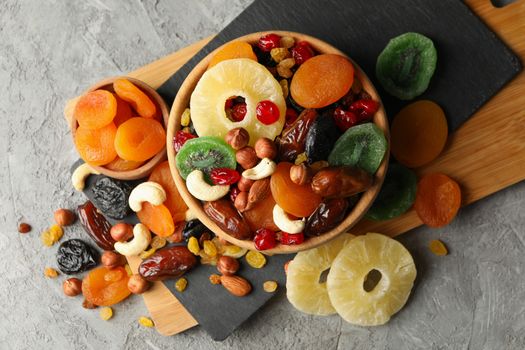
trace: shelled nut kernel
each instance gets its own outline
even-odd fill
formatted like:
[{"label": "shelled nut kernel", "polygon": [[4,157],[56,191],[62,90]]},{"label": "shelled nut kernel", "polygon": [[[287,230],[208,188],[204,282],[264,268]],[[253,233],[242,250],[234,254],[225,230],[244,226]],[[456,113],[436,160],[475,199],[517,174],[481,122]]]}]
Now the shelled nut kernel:
[{"label": "shelled nut kernel", "polygon": [[233,275],[238,271],[239,267],[239,262],[234,258],[227,256],[221,256],[217,262],[217,269],[221,274],[226,275]]},{"label": "shelled nut kernel", "polygon": [[147,291],[150,287],[150,282],[147,281],[139,275],[135,274],[131,276],[130,277],[127,285],[130,292],[134,294],[141,294]]},{"label": "shelled nut kernel", "polygon": [[124,242],[128,240],[133,237],[133,227],[129,224],[122,222],[118,223],[111,227],[110,232],[111,237],[116,241],[119,242]]},{"label": "shelled nut kernel", "polygon": [[115,268],[119,266],[123,266],[126,262],[125,258],[122,255],[112,251],[104,251],[101,257],[101,264],[109,269],[111,269]]},{"label": "shelled nut kernel", "polygon": [[251,146],[247,146],[240,149],[236,152],[236,160],[244,169],[248,169],[252,168],[258,164],[259,160],[254,149],[255,148],[249,147]]},{"label": "shelled nut kernel", "polygon": [[68,226],[74,223],[74,222],[76,218],[75,214],[71,211],[70,210],[61,208],[61,209],[56,210],[54,213],[54,218],[57,225],[62,226]]},{"label": "shelled nut kernel", "polygon": [[76,278],[69,278],[63,282],[63,291],[65,295],[72,297],[76,296],[82,293],[82,282],[80,279]]},{"label": "shelled nut kernel", "polygon": [[262,159],[266,158],[273,159],[276,157],[277,153],[277,149],[274,142],[271,140],[267,138],[261,138],[256,141],[256,142],[254,146],[255,151],[258,158]]},{"label": "shelled nut kernel", "polygon": [[235,150],[239,150],[248,145],[249,139],[249,133],[243,128],[236,128],[229,130],[225,137],[226,142]]}]

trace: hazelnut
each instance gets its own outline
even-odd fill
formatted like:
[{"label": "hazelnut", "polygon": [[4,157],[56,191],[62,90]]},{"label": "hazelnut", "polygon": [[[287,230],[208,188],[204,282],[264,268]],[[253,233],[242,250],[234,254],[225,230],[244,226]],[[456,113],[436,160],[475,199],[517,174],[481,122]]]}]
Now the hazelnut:
[{"label": "hazelnut", "polygon": [[225,139],[226,141],[233,149],[238,150],[248,145],[249,139],[249,133],[243,128],[235,128],[233,129],[232,129],[226,134]]},{"label": "hazelnut", "polygon": [[218,259],[217,264],[217,268],[219,272],[223,275],[228,276],[235,274],[238,271],[239,267],[239,262],[234,258],[227,256],[222,256]]},{"label": "hazelnut", "polygon": [[259,161],[259,160],[254,149],[255,148],[249,147],[251,146],[246,146],[236,152],[236,159],[239,164],[245,169],[250,169],[257,165]]},{"label": "hazelnut", "polygon": [[119,242],[124,242],[128,240],[133,237],[133,227],[129,224],[123,222],[115,224],[111,229],[110,232],[111,237],[116,241]]},{"label": "hazelnut", "polygon": [[248,192],[240,192],[235,199],[234,205],[236,209],[240,212],[242,212],[246,210],[247,209],[248,201]]},{"label": "hazelnut", "polygon": [[79,295],[82,291],[82,282],[80,279],[76,278],[69,278],[63,282],[63,291],[66,296],[74,297],[75,296]]},{"label": "hazelnut", "polygon": [[24,234],[30,232],[32,228],[29,224],[25,223],[20,223],[18,227],[18,232]]},{"label": "hazelnut", "polygon": [[203,232],[199,238],[198,237],[199,245],[203,247],[204,241],[211,240],[212,238],[211,234],[208,232]]},{"label": "hazelnut", "polygon": [[134,294],[141,294],[147,291],[150,287],[150,283],[147,281],[141,276],[137,274],[135,274],[130,277],[128,281],[128,285],[127,285],[130,292]]},{"label": "hazelnut", "polygon": [[126,262],[125,257],[122,255],[112,251],[104,251],[104,252],[101,257],[101,264],[109,269],[113,269],[119,266],[123,266]]},{"label": "hazelnut", "polygon": [[254,147],[257,157],[261,159],[266,158],[273,159],[276,157],[277,153],[277,149],[274,142],[271,140],[267,138],[261,138],[256,141]]},{"label": "hazelnut", "polygon": [[237,185],[238,189],[242,192],[248,192],[255,181],[244,177],[243,178],[242,176]]},{"label": "hazelnut", "polygon": [[69,225],[73,224],[76,218],[75,214],[71,211],[67,209],[59,209],[54,212],[54,218],[57,225],[62,226],[69,226]]},{"label": "hazelnut", "polygon": [[298,185],[303,185],[308,183],[312,180],[313,174],[312,170],[307,167],[303,162],[302,164],[298,165],[293,165],[290,169],[290,177],[291,181]]}]

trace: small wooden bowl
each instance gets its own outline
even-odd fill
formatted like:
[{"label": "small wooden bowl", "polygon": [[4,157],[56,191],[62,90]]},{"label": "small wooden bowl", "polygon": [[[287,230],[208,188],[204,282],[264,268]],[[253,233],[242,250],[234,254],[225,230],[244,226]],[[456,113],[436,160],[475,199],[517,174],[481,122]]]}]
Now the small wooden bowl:
[{"label": "small wooden bowl", "polygon": [[[372,204],[379,192],[385,177],[388,165],[389,151],[388,149],[383,160],[375,175],[374,185],[362,194],[361,198],[348,215],[337,227],[319,236],[306,239],[301,245],[278,245],[274,248],[262,252],[266,254],[282,254],[293,253],[313,248],[334,238],[342,233],[346,232],[362,218]],[[172,175],[179,191],[188,206],[202,223],[203,223],[218,236],[238,246],[252,250],[256,249],[253,242],[248,240],[237,240],[224,231],[207,216],[203,209],[201,202],[192,196],[187,189],[184,179],[180,176],[176,167],[175,154],[173,147],[168,147],[168,158]],[[171,143],[175,134],[180,128],[181,115],[189,105],[191,95],[199,80],[206,70],[211,58],[219,48],[203,59],[190,73],[180,88],[174,101],[169,118],[167,136],[168,143]],[[389,143],[389,130],[387,117],[378,93],[369,79],[357,64],[353,61],[356,77],[362,82],[363,88],[371,95],[373,99],[380,102],[380,107],[374,117],[373,122],[383,131]],[[299,41],[304,40],[309,42],[316,52],[337,54],[347,57],[344,53],[325,42],[313,37],[299,33],[282,31],[270,31],[282,36],[290,36]],[[244,41],[255,45],[259,38],[268,32],[257,32],[236,39],[233,41]]]},{"label": "small wooden bowl", "polygon": [[[113,82],[118,79],[127,79],[142,90],[147,95],[151,98],[160,110],[163,118],[164,128],[168,124],[169,114],[168,108],[165,102],[155,89],[143,82],[134,78],[126,77],[112,77],[103,80],[89,87],[83,94],[93,91],[101,89],[113,92]],[[134,180],[146,177],[150,174],[155,166],[166,159],[166,145],[164,148],[153,157],[136,169],[125,171],[116,171],[108,169],[103,166],[92,166],[95,170],[109,177],[124,180]],[[68,101],[64,110],[64,115],[72,132],[73,140],[78,126],[73,114],[76,104],[80,96]]]}]

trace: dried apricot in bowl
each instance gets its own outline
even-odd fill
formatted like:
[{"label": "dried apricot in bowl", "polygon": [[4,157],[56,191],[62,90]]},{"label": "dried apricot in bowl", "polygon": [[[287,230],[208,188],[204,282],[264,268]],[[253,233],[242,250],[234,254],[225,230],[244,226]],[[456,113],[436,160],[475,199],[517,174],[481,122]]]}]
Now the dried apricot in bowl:
[{"label": "dried apricot in bowl", "polygon": [[348,93],[354,81],[354,68],[349,59],[340,55],[332,54],[320,54],[309,59],[298,68],[292,79],[290,91],[293,98],[299,105],[305,108],[323,108],[337,101]]},{"label": "dried apricot in bowl", "polygon": [[165,145],[166,134],[164,129],[160,123],[154,119],[135,117],[128,120],[121,125],[116,132],[115,147],[118,156],[123,159],[133,161],[144,161],[156,155]]},{"label": "dried apricot in bowl", "polygon": [[226,44],[221,48],[215,54],[211,59],[208,68],[210,68],[221,62],[225,60],[239,58],[247,58],[252,60],[257,61],[257,57],[254,52],[252,47],[249,43],[242,41],[235,41]]},{"label": "dried apricot in bowl", "polygon": [[110,124],[113,120],[117,111],[117,101],[115,97],[111,92],[104,90],[96,90],[87,93],[80,97],[75,107],[74,116],[80,126],[87,129],[98,129]]},{"label": "dried apricot in bowl", "polygon": [[115,159],[117,155],[114,144],[117,131],[117,129],[113,122],[99,129],[90,129],[80,126],[76,129],[74,137],[77,150],[83,160],[91,165],[96,166],[104,165],[109,163]]},{"label": "dried apricot in bowl", "polygon": [[171,214],[174,222],[179,222],[185,220],[185,214],[188,208],[188,207],[180,195],[178,190],[172,177],[168,161],[164,161],[155,167],[148,180],[160,184],[166,192],[167,196],[166,200],[163,204],[167,207]]},{"label": "dried apricot in bowl", "polygon": [[126,79],[117,79],[113,84],[114,89],[117,95],[122,99],[130,103],[133,108],[141,117],[148,118],[155,118],[157,111],[155,104],[142,90]]},{"label": "dried apricot in bowl", "polygon": [[425,175],[418,184],[414,207],[418,216],[425,225],[432,227],[441,227],[446,225],[451,222],[456,215],[461,204],[461,191],[459,186],[456,181],[443,174],[434,173]]},{"label": "dried apricot in bowl", "polygon": [[104,267],[99,267],[89,272],[89,274],[82,280],[82,292],[86,300],[98,306],[108,306],[116,304],[128,297],[131,293],[127,286],[129,277],[124,267],[118,267],[111,269]]},{"label": "dried apricot in bowl", "polygon": [[113,121],[117,127],[119,126],[129,119],[133,117],[133,113],[129,104],[118,96],[115,96],[117,103],[117,108],[115,117]]}]

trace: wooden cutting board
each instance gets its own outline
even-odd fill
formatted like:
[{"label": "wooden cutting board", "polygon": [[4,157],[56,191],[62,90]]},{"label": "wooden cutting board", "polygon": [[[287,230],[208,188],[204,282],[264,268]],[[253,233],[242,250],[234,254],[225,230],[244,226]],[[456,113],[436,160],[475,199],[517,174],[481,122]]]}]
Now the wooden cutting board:
[{"label": "wooden cutting board", "polygon": [[[416,170],[420,174],[436,171],[444,172],[456,179],[462,185],[464,206],[525,179],[525,172],[522,167],[525,162],[525,97],[525,73],[521,72],[518,76],[483,106],[451,136],[445,150],[439,158],[430,165]],[[525,0],[520,0],[503,8],[494,8],[488,0],[465,0],[466,4],[518,55],[521,60],[525,60]],[[144,299],[159,332],[164,335],[176,334],[197,324],[195,320],[162,283],[156,283],[153,289],[144,295]],[[180,67],[203,47],[212,38],[206,38],[194,44],[128,74],[128,75],[142,80],[157,88],[176,72]],[[363,221],[352,230],[353,233],[364,233],[370,231],[378,231],[394,237],[422,224],[413,210],[404,215],[394,220],[378,223]],[[136,265],[137,261],[130,261],[132,265]]]}]

